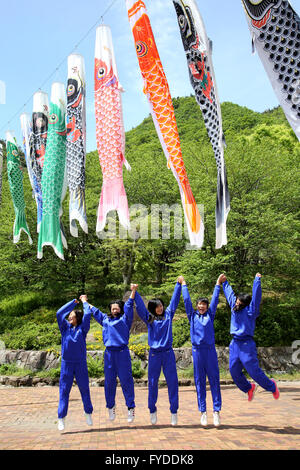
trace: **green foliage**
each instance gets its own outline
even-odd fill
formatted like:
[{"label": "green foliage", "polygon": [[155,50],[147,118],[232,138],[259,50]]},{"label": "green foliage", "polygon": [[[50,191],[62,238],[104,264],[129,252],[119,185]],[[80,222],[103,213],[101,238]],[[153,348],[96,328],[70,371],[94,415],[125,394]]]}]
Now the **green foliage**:
[{"label": "green foliage", "polygon": [[103,377],[104,375],[104,362],[103,358],[99,359],[98,358],[94,359],[91,355],[87,354],[87,362],[89,377],[98,378]]},{"label": "green foliage", "polygon": [[182,346],[190,337],[190,326],[189,322],[187,318],[181,318],[173,322],[173,346],[174,348],[178,348]]},{"label": "green foliage", "polygon": [[[33,238],[33,245],[29,245],[24,233],[16,246],[12,241],[14,214],[4,163],[1,210],[0,215],[0,282],[2,293],[0,308],[0,333],[23,327],[20,318],[26,317],[26,323],[35,320],[42,326],[43,308],[50,324],[56,320],[51,314],[67,301],[87,292],[91,304],[105,306],[113,298],[121,298],[133,281],[139,283],[139,292],[144,295],[163,295],[169,300],[179,273],[185,276],[192,298],[200,294],[210,297],[216,278],[224,271],[235,290],[251,291],[255,272],[262,272],[263,302],[256,332],[258,345],[289,344],[300,337],[299,300],[299,182],[300,145],[280,107],[260,113],[226,102],[221,105],[224,131],[227,145],[225,157],[231,202],[231,209],[227,221],[228,244],[220,250],[215,250],[215,213],[217,174],[215,159],[199,107],[194,96],[173,99],[185,166],[196,201],[204,206],[205,240],[202,250],[186,250],[186,238],[174,239],[174,230],[180,226],[171,212],[170,236],[164,239],[161,219],[159,226],[159,239],[151,239],[152,221],[150,215],[154,204],[181,205],[180,193],[172,172],[167,167],[167,163],[151,117],[147,117],[141,124],[126,134],[126,156],[132,168],[131,172],[124,171],[124,183],[130,207],[141,203],[146,209],[147,214],[139,209],[131,214],[131,229],[127,234],[120,227],[115,213],[110,213],[110,222],[115,221],[117,234],[123,233],[124,237],[110,238],[107,230],[100,239],[95,235],[96,215],[102,181],[102,175],[97,151],[89,153],[86,159],[86,201],[89,230],[88,236],[79,229],[79,238],[70,237],[67,229],[68,246],[64,262],[55,256],[51,247],[45,247],[43,260],[37,260],[36,207],[26,170],[23,174],[27,221]],[[221,295],[215,323],[216,343],[228,345],[230,314]],[[69,228],[67,195],[63,205],[63,221],[65,228]],[[143,233],[149,236],[137,238]]]},{"label": "green foliage", "polygon": [[134,378],[142,378],[145,373],[144,369],[142,369],[142,366],[141,361],[137,360],[133,360],[135,361],[132,361],[132,374]]},{"label": "green foliage", "polygon": [[56,324],[38,324],[31,321],[26,323],[21,327],[16,328],[10,331],[6,330],[1,336],[1,340],[5,343],[6,348],[11,349],[38,350],[43,350],[50,346],[60,344],[61,340],[61,336],[58,328]]},{"label": "green foliage", "polygon": [[58,368],[54,368],[45,370],[39,371],[35,373],[35,376],[42,378],[47,378],[56,379],[60,377],[61,368],[59,366]]},{"label": "green foliage", "polygon": [[31,370],[18,367],[15,363],[11,363],[9,364],[1,364],[0,367],[0,375],[9,376],[16,376],[21,377],[29,375],[33,376],[34,374]]},{"label": "green foliage", "polygon": [[40,307],[44,305],[44,300],[40,293],[32,292],[24,292],[2,299],[0,302],[0,314],[3,314],[11,316],[18,316],[25,315]]}]

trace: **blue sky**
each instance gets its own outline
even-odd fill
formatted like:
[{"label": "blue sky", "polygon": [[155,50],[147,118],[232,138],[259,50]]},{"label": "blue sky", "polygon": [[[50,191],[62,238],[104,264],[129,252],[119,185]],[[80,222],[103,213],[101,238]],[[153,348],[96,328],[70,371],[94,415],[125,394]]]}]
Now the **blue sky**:
[{"label": "blue sky", "polygon": [[[147,101],[142,91],[143,85],[135,51],[132,34],[128,20],[125,0],[74,0],[70,2],[63,0],[54,0],[42,5],[38,0],[10,0],[1,3],[0,36],[0,80],[6,84],[6,97],[5,104],[0,104],[0,138],[4,138],[6,129],[14,130],[19,144],[21,144],[20,117],[21,112],[32,112],[32,94],[40,88],[50,95],[52,81],[66,81],[67,73],[67,57],[80,41],[76,51],[84,56],[85,60],[87,89],[87,151],[96,150],[93,86],[95,31],[102,15],[107,11],[103,18],[103,22],[111,27],[119,78],[125,92],[123,96],[123,112],[126,131],[139,124],[150,113]],[[217,85],[221,102],[230,101],[260,112],[278,105],[277,99],[257,54],[252,55],[250,35],[244,11],[240,0],[197,0],[199,9],[205,23],[207,33],[213,42],[213,59]],[[167,77],[172,97],[187,96],[193,92],[189,80],[187,66],[172,0],[145,0],[160,56]],[[294,0],[290,3],[299,14],[300,0]]]}]

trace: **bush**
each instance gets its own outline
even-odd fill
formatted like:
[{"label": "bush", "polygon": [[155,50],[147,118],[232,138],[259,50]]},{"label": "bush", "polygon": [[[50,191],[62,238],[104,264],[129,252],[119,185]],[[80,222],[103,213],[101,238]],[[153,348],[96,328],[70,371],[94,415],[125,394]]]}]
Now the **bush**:
[{"label": "bush", "polygon": [[129,349],[135,353],[139,358],[144,359],[146,358],[146,353],[149,349],[148,342],[148,335],[147,333],[144,333],[136,335],[131,335],[129,339],[129,346],[128,344]]},{"label": "bush", "polygon": [[59,378],[61,369],[59,366],[58,368],[54,368],[40,371],[35,374],[37,377],[44,378],[53,378],[51,379]]},{"label": "bush", "polygon": [[100,359],[95,359],[91,356],[88,353],[87,358],[87,362],[89,377],[98,378],[103,377],[104,375],[104,362],[103,358],[99,360]]},{"label": "bush", "polygon": [[185,318],[181,318],[173,322],[173,348],[177,348],[181,347],[184,343],[190,339],[190,325],[188,320],[185,316]]},{"label": "bush", "polygon": [[142,368],[141,361],[137,360],[133,360],[135,361],[132,361],[132,374],[134,378],[140,378],[144,375],[145,371]]},{"label": "bush", "polygon": [[18,367],[15,363],[12,363],[8,364],[4,364],[0,365],[0,375],[10,376],[9,375],[17,376],[21,377],[22,376],[29,375],[33,376],[34,374],[31,370]]},{"label": "bush", "polygon": [[10,316],[20,316],[25,315],[40,307],[44,304],[45,300],[40,293],[30,292],[19,294],[12,297],[6,298],[0,301],[0,312]]},{"label": "bush", "polygon": [[26,323],[21,327],[8,331],[1,335],[1,340],[5,343],[6,348],[13,349],[36,350],[42,350],[53,345],[57,345],[61,344],[61,336],[57,324],[42,324],[38,325],[31,321]]}]

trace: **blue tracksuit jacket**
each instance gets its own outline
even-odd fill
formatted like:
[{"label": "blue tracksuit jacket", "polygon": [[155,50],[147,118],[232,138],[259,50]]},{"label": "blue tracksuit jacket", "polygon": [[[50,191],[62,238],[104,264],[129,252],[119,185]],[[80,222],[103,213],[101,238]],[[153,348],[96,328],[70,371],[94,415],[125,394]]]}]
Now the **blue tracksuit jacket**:
[{"label": "blue tracksuit jacket", "polygon": [[150,413],[156,412],[156,404],[158,396],[158,383],[160,374],[162,369],[167,382],[170,407],[171,413],[177,413],[179,405],[178,388],[178,379],[176,367],[176,361],[172,345],[173,340],[172,333],[172,321],[180,299],[181,293],[181,283],[176,283],[173,295],[170,303],[163,314],[161,319],[156,319],[151,323],[149,323],[150,313],[146,308],[140,295],[136,291],[135,298],[137,311],[139,316],[146,324],[148,328],[148,343],[150,347],[148,367],[148,406]]},{"label": "blue tracksuit jacket", "polygon": [[102,326],[103,341],[106,348],[104,355],[105,389],[106,407],[112,409],[115,405],[115,400],[117,383],[116,378],[119,377],[126,404],[128,408],[135,408],[134,393],[134,383],[132,375],[132,370],[130,353],[128,348],[129,336],[133,318],[133,299],[129,298],[124,306],[124,312],[122,316],[113,318],[103,313],[95,307],[89,305],[88,303],[84,303],[84,310],[91,312],[96,321]]},{"label": "blue tracksuit jacket", "polygon": [[103,339],[104,345],[108,348],[119,348],[128,345],[130,329],[132,324],[133,318],[133,299],[128,299],[124,306],[124,312],[122,316],[115,318],[110,317],[106,314],[102,313],[100,310],[93,306],[90,306],[86,301],[83,305],[86,312],[91,312],[96,321],[103,327]]},{"label": "blue tracksuit jacket", "polygon": [[86,336],[89,330],[91,314],[85,311],[81,324],[75,327],[70,324],[66,318],[76,307],[77,304],[75,300],[72,300],[58,310],[56,315],[58,324],[62,337],[62,343],[61,350],[62,356],[59,389],[59,394],[58,417],[63,418],[67,415],[70,391],[75,377],[78,386],[80,391],[85,412],[90,415],[93,411],[90,394],[88,371],[86,359]]},{"label": "blue tracksuit jacket", "polygon": [[90,321],[91,315],[89,312],[85,312],[82,322],[79,326],[72,327],[66,318],[70,313],[72,311],[76,308],[77,304],[75,300],[72,300],[58,310],[56,315],[58,324],[62,337],[62,347],[61,345],[62,360],[70,362],[77,362],[86,361],[86,336],[90,328]]},{"label": "blue tracksuit jacket", "polygon": [[259,308],[262,296],[261,285],[261,281],[260,277],[255,277],[253,285],[252,294],[252,299],[250,305],[246,307],[242,310],[236,313],[233,309],[235,305],[236,301],[236,297],[231,287],[226,280],[223,284],[223,290],[227,301],[231,309],[231,319],[230,332],[234,339],[241,339],[254,336],[255,327],[256,319],[259,315]]},{"label": "blue tracksuit jacket", "polygon": [[267,391],[275,392],[275,385],[265,374],[261,369],[258,362],[256,345],[253,338],[255,329],[256,320],[259,315],[259,309],[262,296],[261,285],[261,278],[256,276],[253,283],[252,296],[251,304],[240,311],[236,312],[233,310],[236,301],[236,297],[231,287],[226,280],[223,284],[223,288],[226,299],[231,309],[231,319],[230,332],[233,338],[229,347],[229,366],[232,377],[237,386],[245,393],[249,391],[251,387],[251,383],[246,378],[242,372],[243,366],[254,380],[254,381]]},{"label": "blue tracksuit jacket", "polygon": [[172,321],[180,299],[181,291],[181,284],[177,282],[170,304],[166,309],[161,319],[156,319],[151,323],[149,323],[150,313],[146,308],[142,299],[138,292],[136,292],[135,297],[136,306],[137,312],[140,317],[146,324],[148,328],[148,343],[151,349],[157,352],[165,351],[172,348],[173,337],[172,336]]},{"label": "blue tracksuit jacket", "polygon": [[214,411],[220,411],[222,403],[221,394],[217,353],[215,347],[214,320],[219,299],[220,288],[219,284],[215,286],[211,302],[207,311],[205,314],[200,314],[193,308],[188,289],[186,285],[183,285],[182,289],[186,312],[190,323],[190,337],[191,335],[193,361],[195,385],[197,393],[198,409],[202,412],[206,412],[206,376],[208,377],[211,389]]},{"label": "blue tracksuit jacket", "polygon": [[183,284],[182,291],[183,297],[185,305],[186,312],[190,323],[190,331],[191,341],[193,346],[214,346],[215,342],[214,329],[214,320],[217,307],[219,300],[220,286],[216,284],[213,294],[211,302],[207,311],[205,314],[199,314],[197,310],[194,310],[192,304],[187,286]]}]

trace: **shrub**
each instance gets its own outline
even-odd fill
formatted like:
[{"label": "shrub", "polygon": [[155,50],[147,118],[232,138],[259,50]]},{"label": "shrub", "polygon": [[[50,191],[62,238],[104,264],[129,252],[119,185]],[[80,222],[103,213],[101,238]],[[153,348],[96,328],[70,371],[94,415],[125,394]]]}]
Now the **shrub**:
[{"label": "shrub", "polygon": [[0,312],[10,316],[20,316],[25,315],[42,306],[45,300],[40,293],[32,292],[26,292],[28,293],[17,294],[11,297],[4,299],[0,301]]},{"label": "shrub", "polygon": [[60,373],[61,369],[59,366],[58,368],[54,368],[46,370],[44,370],[40,371],[35,374],[37,377],[44,378],[44,377],[49,378],[47,377],[54,379],[54,378],[58,378],[60,377]]},{"label": "shrub", "polygon": [[9,376],[10,375],[22,377],[21,376],[29,375],[33,376],[35,374],[31,370],[18,367],[15,363],[12,363],[8,364],[4,364],[0,365],[0,375],[5,375]]},{"label": "shrub", "polygon": [[148,342],[148,337],[147,333],[141,333],[143,334],[134,335],[130,336],[128,348],[134,352],[139,358],[144,359],[146,358],[146,353],[149,349]]},{"label": "shrub", "polygon": [[173,322],[173,346],[174,348],[178,348],[182,346],[190,337],[190,326],[189,322],[187,318],[181,318]]},{"label": "shrub", "polygon": [[87,354],[87,362],[89,377],[97,378],[105,376],[104,375],[104,362],[103,358],[101,359],[94,359],[91,355]]},{"label": "shrub", "polygon": [[[96,330],[98,331],[93,332],[94,337],[97,342],[91,349],[105,349],[105,347],[103,341],[102,329],[100,330]],[[89,347],[90,349],[90,346]]]},{"label": "shrub", "polygon": [[59,345],[61,342],[61,336],[57,324],[42,324],[38,325],[33,322],[27,322],[21,327],[8,331],[1,335],[1,340],[5,343],[6,348],[13,349],[36,350],[41,350],[54,345]]},{"label": "shrub", "polygon": [[146,358],[146,353],[149,349],[149,347],[148,345],[144,345],[138,344],[139,345],[134,344],[130,344],[132,345],[129,345],[129,349],[134,352],[134,354],[138,356],[139,358],[144,359]]},{"label": "shrub", "polygon": [[133,360],[135,361],[132,361],[132,374],[134,378],[140,378],[144,375],[145,371],[142,368],[141,361],[137,360]]}]

